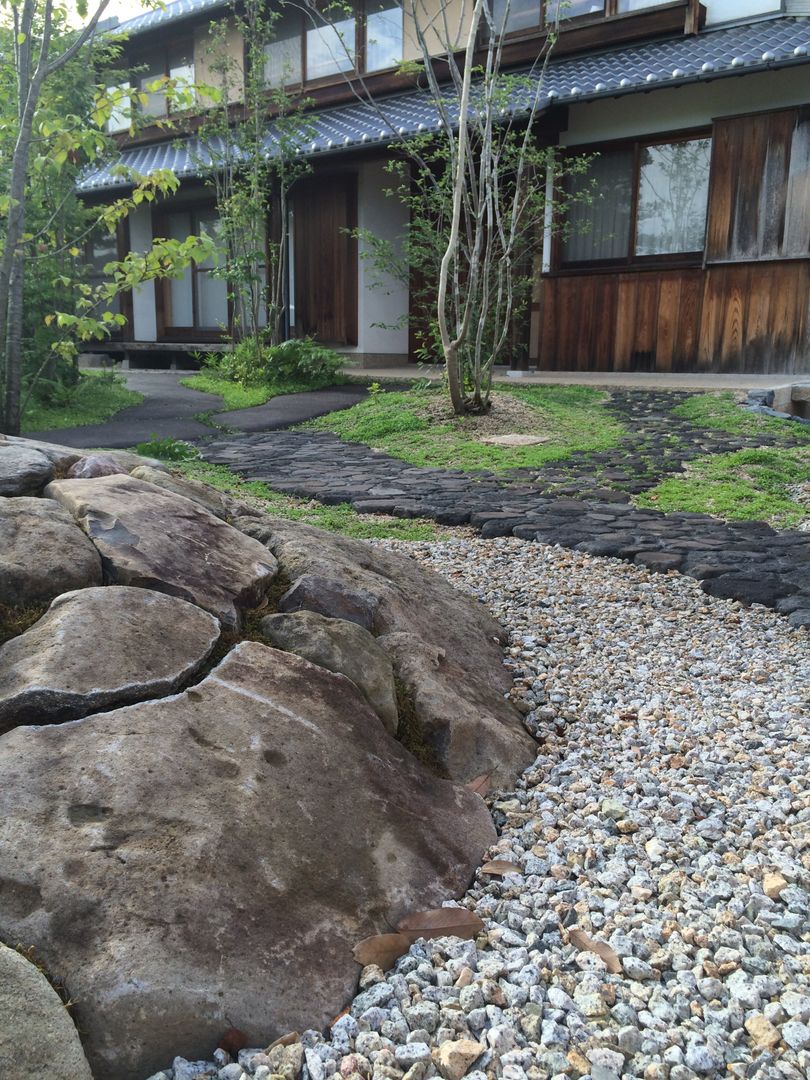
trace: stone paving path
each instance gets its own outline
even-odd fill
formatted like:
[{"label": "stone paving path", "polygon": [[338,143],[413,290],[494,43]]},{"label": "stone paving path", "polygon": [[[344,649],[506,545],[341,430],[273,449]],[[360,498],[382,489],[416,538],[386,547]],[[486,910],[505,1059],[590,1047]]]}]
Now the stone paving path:
[{"label": "stone paving path", "polygon": [[700,580],[705,591],[711,595],[764,604],[785,613],[794,625],[810,626],[810,532],[776,531],[763,522],[725,523],[707,515],[638,509],[630,503],[630,496],[654,485],[663,474],[680,471],[683,463],[699,456],[779,443],[773,436],[740,436],[697,428],[671,414],[672,405],[687,395],[616,391],[608,406],[633,432],[618,448],[602,453],[581,453],[542,468],[514,470],[507,474],[416,467],[361,444],[348,443],[325,431],[283,431],[217,440],[201,449],[204,457],[251,479],[264,480],[275,490],[332,504],[348,502],[359,512],[430,518],[445,525],[472,525],[485,537],[512,535],[596,554],[621,558],[661,571],[676,570]]}]

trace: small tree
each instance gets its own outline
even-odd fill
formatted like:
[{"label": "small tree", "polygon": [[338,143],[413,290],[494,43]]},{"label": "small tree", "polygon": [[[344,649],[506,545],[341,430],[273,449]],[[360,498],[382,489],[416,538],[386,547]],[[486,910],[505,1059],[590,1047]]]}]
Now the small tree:
[{"label": "small tree", "polygon": [[[445,363],[452,406],[457,414],[489,410],[493,368],[511,342],[516,318],[525,312],[533,283],[534,265],[547,227],[559,228],[565,201],[590,198],[587,184],[574,195],[559,194],[562,175],[585,171],[589,159],[575,156],[560,157],[538,140],[536,123],[543,98],[544,75],[557,33],[557,24],[548,26],[546,40],[530,70],[517,75],[503,71],[503,49],[510,5],[484,0],[463,0],[460,6],[446,1],[404,0],[405,17],[415,36],[422,59],[401,65],[400,72],[412,76],[436,112],[436,129],[425,135],[395,134],[389,167],[398,179],[390,191],[410,207],[410,227],[402,245],[403,263],[392,245],[361,231],[367,254],[384,274],[398,274],[407,281],[421,311],[433,310],[431,335]],[[358,96],[367,102],[393,134],[397,129],[384,100],[377,100],[363,81],[348,76]],[[301,0],[312,22],[318,25],[320,8],[311,0]],[[546,197],[552,183],[556,202]]]},{"label": "small tree", "polygon": [[[197,163],[215,190],[225,264],[219,272],[227,279],[234,312],[233,337],[249,340],[254,347],[256,370],[262,368],[264,344],[275,345],[284,339],[288,301],[286,296],[289,202],[293,185],[311,168],[299,148],[309,130],[313,118],[301,115],[308,102],[285,93],[281,87],[269,88],[265,75],[265,46],[273,40],[279,13],[268,10],[262,0],[247,0],[231,17],[231,26],[239,32],[244,43],[244,64],[229,53],[227,46],[228,24],[212,23],[208,52],[210,70],[215,76],[220,105],[209,111],[198,133],[204,151]],[[268,139],[268,114],[273,116],[273,141]]]}]

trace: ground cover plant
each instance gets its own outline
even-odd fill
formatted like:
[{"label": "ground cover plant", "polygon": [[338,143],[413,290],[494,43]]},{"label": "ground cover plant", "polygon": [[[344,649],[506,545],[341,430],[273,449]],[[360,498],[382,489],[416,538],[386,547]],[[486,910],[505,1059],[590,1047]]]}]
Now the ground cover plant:
[{"label": "ground cover plant", "polygon": [[[494,394],[492,411],[485,415],[454,416],[443,393],[436,389],[418,388],[399,392],[381,390],[351,408],[316,419],[306,426],[333,432],[345,440],[363,443],[418,466],[444,466],[475,470],[502,471],[518,467],[538,467],[546,463],[565,459],[575,451],[599,451],[614,448],[625,434],[623,426],[604,409],[605,393],[586,386],[536,386],[516,388],[504,387]],[[535,436],[543,441],[528,445],[496,445],[481,440],[508,434]]]},{"label": "ground cover plant", "polygon": [[264,511],[274,516],[300,522],[357,539],[390,539],[420,541],[434,540],[450,534],[449,530],[422,519],[402,520],[380,515],[361,515],[348,504],[328,505],[292,497],[275,491],[262,481],[247,481],[224,466],[208,463],[201,459],[195,447],[180,440],[160,439],[139,444],[135,449],[138,453],[164,460],[184,476],[200,481],[259,507]]},{"label": "ground cover plant", "polygon": [[257,362],[253,345],[247,340],[240,342],[227,352],[218,354],[212,353],[202,357],[204,366],[202,370],[182,381],[182,385],[207,393],[217,394],[223,398],[226,409],[232,410],[256,406],[282,395],[320,389],[348,381],[341,371],[345,358],[310,338],[289,340],[277,345],[264,345],[261,362]]},{"label": "ground cover plant", "polygon": [[124,408],[138,404],[144,400],[143,395],[127,388],[123,379],[117,375],[101,371],[88,371],[79,374],[77,382],[73,386],[59,382],[50,386],[47,394],[43,388],[38,397],[32,397],[25,409],[22,420],[22,432],[53,430],[102,423]]},{"label": "ground cover plant", "polygon": [[706,513],[728,520],[761,520],[782,528],[796,527],[810,518],[810,448],[785,448],[752,449],[700,458],[688,464],[684,474],[667,477],[657,486],[637,498],[638,505],[668,512],[695,512]]},{"label": "ground cover plant", "polygon": [[734,393],[726,391],[718,393],[708,393],[691,396],[672,410],[673,414],[692,423],[696,426],[743,435],[763,434],[791,441],[797,440],[810,443],[810,426],[760,415],[743,408],[735,401]]}]

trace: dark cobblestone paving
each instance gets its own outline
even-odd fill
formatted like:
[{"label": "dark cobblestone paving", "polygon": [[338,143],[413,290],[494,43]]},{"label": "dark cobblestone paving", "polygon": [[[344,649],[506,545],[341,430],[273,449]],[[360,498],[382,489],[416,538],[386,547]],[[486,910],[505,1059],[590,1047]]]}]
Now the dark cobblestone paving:
[{"label": "dark cobblestone paving", "polygon": [[540,469],[516,470],[506,474],[415,467],[361,444],[347,443],[327,432],[283,431],[217,440],[201,449],[206,460],[226,465],[245,477],[264,481],[275,490],[332,504],[348,502],[359,512],[430,518],[445,525],[472,525],[485,537],[513,535],[596,554],[623,558],[659,571],[675,570],[698,579],[708,594],[776,607],[795,625],[810,626],[810,532],[776,531],[763,522],[724,523],[707,515],[636,509],[629,497],[656,484],[662,476],[681,470],[684,461],[754,446],[786,444],[771,436],[739,436],[696,428],[671,414],[672,407],[688,394],[615,391],[608,406],[632,431],[619,448],[602,453],[582,453]]}]

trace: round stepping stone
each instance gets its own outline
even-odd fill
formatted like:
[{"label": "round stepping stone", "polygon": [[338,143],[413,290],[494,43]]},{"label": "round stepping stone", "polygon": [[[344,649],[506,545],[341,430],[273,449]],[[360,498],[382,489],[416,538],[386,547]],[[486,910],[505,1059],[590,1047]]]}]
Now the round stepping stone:
[{"label": "round stepping stone", "polygon": [[220,636],[218,619],[186,601],[154,591],[129,587],[97,587],[66,593],[55,600],[43,617],[25,632],[0,647],[0,733],[24,724],[47,724],[74,719],[105,708],[174,693],[203,665]]}]

